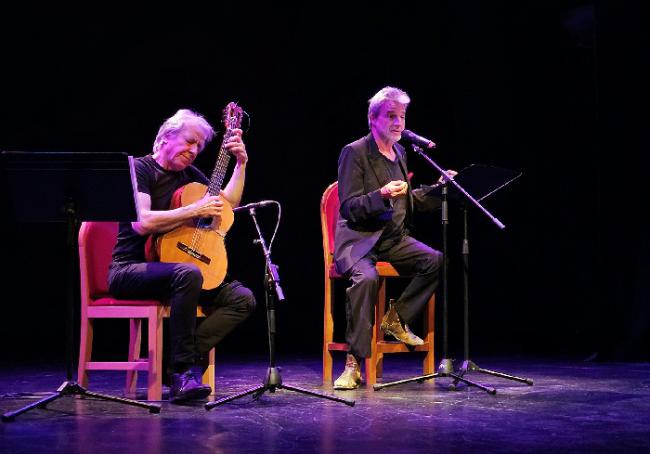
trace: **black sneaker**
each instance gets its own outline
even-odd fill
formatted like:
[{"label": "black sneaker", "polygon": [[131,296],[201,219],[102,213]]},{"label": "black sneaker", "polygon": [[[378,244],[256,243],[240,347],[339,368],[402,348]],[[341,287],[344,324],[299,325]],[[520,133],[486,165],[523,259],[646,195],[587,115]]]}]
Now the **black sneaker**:
[{"label": "black sneaker", "polygon": [[198,378],[198,381],[195,374],[191,369],[181,373],[175,373],[171,375],[170,396],[170,402],[175,403],[181,403],[190,400],[206,398],[211,392],[210,386],[202,384]]}]

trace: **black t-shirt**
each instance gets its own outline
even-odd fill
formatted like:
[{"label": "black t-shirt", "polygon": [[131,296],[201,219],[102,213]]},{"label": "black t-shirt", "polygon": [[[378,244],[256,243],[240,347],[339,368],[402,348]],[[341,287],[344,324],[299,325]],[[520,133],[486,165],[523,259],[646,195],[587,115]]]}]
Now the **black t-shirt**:
[{"label": "black t-shirt", "polygon": [[[169,171],[164,169],[149,155],[134,159],[138,190],[151,196],[151,210],[168,210],[174,193],[179,188],[191,182],[197,182],[208,185],[209,180],[197,167],[191,166],[181,171]],[[131,226],[131,222],[121,222],[119,226],[118,239],[113,251],[113,263],[135,263],[145,261],[145,252],[144,248],[147,238],[136,233]]]},{"label": "black t-shirt", "polygon": [[[399,197],[391,200],[392,208],[392,216],[390,221],[388,221],[382,233],[380,240],[396,239],[402,236],[402,235],[405,230],[405,221],[407,209],[407,197]],[[382,158],[386,166],[391,181],[399,180],[406,181],[406,176],[402,170],[397,156],[393,162],[391,160],[382,155]]]}]

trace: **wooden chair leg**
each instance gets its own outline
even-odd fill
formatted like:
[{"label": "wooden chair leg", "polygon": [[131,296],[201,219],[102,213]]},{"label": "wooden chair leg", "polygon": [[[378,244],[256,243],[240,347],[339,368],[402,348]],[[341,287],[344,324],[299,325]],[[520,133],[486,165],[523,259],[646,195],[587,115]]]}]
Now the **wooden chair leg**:
[{"label": "wooden chair leg", "polygon": [[80,336],[80,346],[77,381],[83,387],[87,387],[89,379],[87,369],[87,363],[91,360],[93,339],[93,320],[85,317],[83,318],[81,323]]},{"label": "wooden chair leg", "polygon": [[[386,311],[386,278],[381,278],[379,285],[378,298],[377,303],[378,309],[376,313],[376,320],[375,322],[376,326],[377,338],[375,342],[382,342],[384,339],[384,334],[381,328],[381,322]],[[376,363],[376,377],[381,378],[383,375],[383,365],[384,353],[378,349]]]},{"label": "wooden chair leg", "polygon": [[332,375],[333,365],[333,357],[332,353],[328,350],[326,345],[323,350],[323,376],[322,380],[324,385],[328,385],[332,384],[333,379]]},{"label": "wooden chair leg", "polygon": [[[377,301],[375,305],[374,324],[371,330],[372,334],[371,343],[371,354],[370,358],[366,358],[365,365],[366,382],[367,386],[371,386],[375,384],[377,380],[377,376],[378,359],[379,355],[377,342],[380,335],[380,318],[379,311],[380,309]],[[385,297],[385,280],[381,279],[379,285],[379,299],[383,296]]]},{"label": "wooden chair leg", "polygon": [[[130,335],[129,338],[129,347],[127,361],[134,362],[140,359],[141,337],[141,319],[134,318],[129,320]],[[126,376],[125,395],[131,398],[135,398],[136,391],[138,372],[137,370],[128,370]]]},{"label": "wooden chair leg", "polygon": [[334,321],[333,320],[333,298],[332,294],[333,284],[331,279],[326,274],[325,279],[324,319],[323,350],[323,384],[328,385],[332,384],[333,357],[331,352],[328,347],[333,340]]},{"label": "wooden chair leg", "polygon": [[377,376],[376,371],[376,344],[374,344],[371,350],[375,350],[375,352],[371,352],[371,358],[366,358],[365,363],[365,371],[366,385],[371,386],[375,384]]},{"label": "wooden chair leg", "polygon": [[209,353],[209,361],[208,366],[202,377],[202,383],[207,384],[212,388],[211,396],[216,394],[215,381],[215,348],[212,348]]},{"label": "wooden chair leg", "polygon": [[376,377],[378,378],[382,378],[383,376],[383,363],[384,355],[381,351],[377,353],[376,368]]},{"label": "wooden chair leg", "polygon": [[153,401],[158,401],[162,399],[162,342],[163,338],[162,325],[162,306],[150,308],[148,319],[148,379],[148,400]]}]

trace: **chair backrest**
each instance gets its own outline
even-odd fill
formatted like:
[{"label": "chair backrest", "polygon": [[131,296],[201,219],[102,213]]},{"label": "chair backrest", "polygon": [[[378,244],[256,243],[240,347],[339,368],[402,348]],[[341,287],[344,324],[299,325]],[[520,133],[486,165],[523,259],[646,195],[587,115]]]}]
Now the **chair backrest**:
[{"label": "chair backrest", "polygon": [[321,223],[323,242],[324,257],[326,266],[331,265],[334,249],[334,241],[336,225],[338,220],[339,212],[338,182],[334,182],[327,187],[323,194],[321,201]]},{"label": "chair backrest", "polygon": [[117,240],[118,226],[118,222],[83,222],[80,229],[78,242],[80,258],[80,274],[82,289],[82,305],[85,297],[92,297],[108,294],[108,270],[112,257],[112,250]]}]

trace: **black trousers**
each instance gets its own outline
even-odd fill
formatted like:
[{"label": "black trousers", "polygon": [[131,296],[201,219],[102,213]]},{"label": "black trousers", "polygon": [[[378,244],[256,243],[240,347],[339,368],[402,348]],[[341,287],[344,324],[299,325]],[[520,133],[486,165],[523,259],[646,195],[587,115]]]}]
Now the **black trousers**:
[{"label": "black trousers", "polygon": [[[199,268],[192,264],[177,263],[146,262],[129,264],[112,264],[109,273],[109,290],[116,298],[131,299],[158,299],[170,305],[170,333],[171,349],[170,372],[182,372],[192,365],[204,362],[210,350],[253,312],[256,302],[251,291],[235,280],[224,283],[213,290],[205,291],[201,289],[203,281]],[[196,327],[196,311],[199,304],[209,316]]]},{"label": "black trousers", "polygon": [[351,283],[346,292],[346,312],[347,318],[346,339],[349,345],[349,352],[358,357],[368,358],[371,353],[372,328],[374,324],[374,312],[377,299],[379,279],[375,267],[377,261],[389,261],[401,275],[413,277],[395,303],[396,310],[402,320],[408,324],[412,323],[426,305],[438,286],[439,269],[442,264],[442,253],[407,235],[397,240],[384,241],[377,244],[371,251],[352,267],[348,274]]}]

